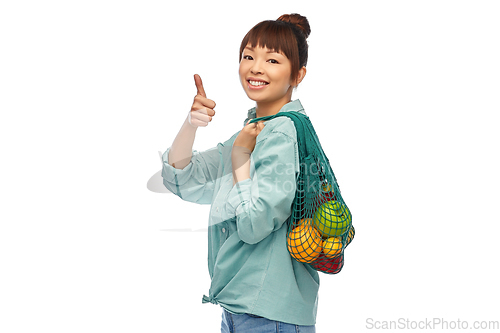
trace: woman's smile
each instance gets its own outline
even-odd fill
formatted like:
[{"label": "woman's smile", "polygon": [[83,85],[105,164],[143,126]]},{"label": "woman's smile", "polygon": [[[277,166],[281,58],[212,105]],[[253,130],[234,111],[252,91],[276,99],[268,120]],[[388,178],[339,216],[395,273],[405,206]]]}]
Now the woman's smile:
[{"label": "woman's smile", "polygon": [[247,79],[248,84],[248,88],[252,90],[260,90],[264,88],[270,84],[268,82],[261,79],[251,77]]}]

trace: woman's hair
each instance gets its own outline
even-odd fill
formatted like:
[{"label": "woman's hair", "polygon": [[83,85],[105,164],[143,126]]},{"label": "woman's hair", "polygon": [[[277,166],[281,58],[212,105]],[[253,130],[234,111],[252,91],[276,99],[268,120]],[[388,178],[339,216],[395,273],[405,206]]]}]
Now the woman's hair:
[{"label": "woman's hair", "polygon": [[306,40],[311,31],[307,18],[298,14],[284,14],[276,20],[269,20],[263,21],[254,26],[246,35],[243,39],[240,48],[239,61],[241,61],[244,48],[249,44],[252,47],[261,46],[277,52],[282,52],[291,62],[291,77],[294,81],[297,78],[299,70],[307,64],[308,54],[308,45]]}]

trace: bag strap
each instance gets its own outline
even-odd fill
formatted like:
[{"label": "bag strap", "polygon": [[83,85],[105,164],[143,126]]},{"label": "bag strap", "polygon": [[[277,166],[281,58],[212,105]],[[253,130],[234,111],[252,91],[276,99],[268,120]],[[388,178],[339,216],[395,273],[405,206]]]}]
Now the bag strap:
[{"label": "bag strap", "polygon": [[287,117],[293,121],[296,129],[299,157],[299,163],[304,163],[304,162],[308,156],[313,156],[315,160],[319,158],[324,160],[328,170],[322,170],[322,174],[330,174],[333,176],[333,180],[338,186],[338,182],[332,169],[329,160],[323,150],[318,137],[308,116],[302,113],[295,111],[289,111],[285,112],[279,112],[273,115],[256,118],[250,120],[250,124],[255,122],[271,120],[277,117],[283,116]]}]

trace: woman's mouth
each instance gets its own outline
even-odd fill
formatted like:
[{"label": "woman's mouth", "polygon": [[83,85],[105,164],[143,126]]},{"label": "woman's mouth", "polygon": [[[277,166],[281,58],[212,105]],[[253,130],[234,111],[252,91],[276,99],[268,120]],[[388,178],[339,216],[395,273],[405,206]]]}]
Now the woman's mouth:
[{"label": "woman's mouth", "polygon": [[249,82],[248,86],[250,89],[255,90],[262,89],[268,85],[270,83],[268,83],[264,81],[251,80],[247,80],[248,84]]}]

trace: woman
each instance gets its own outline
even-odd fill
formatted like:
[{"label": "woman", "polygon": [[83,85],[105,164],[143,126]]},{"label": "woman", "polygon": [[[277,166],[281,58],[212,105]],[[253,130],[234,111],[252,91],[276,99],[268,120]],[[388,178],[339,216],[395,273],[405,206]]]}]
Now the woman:
[{"label": "woman", "polygon": [[215,102],[207,98],[200,77],[195,75],[197,94],[188,116],[172,145],[163,155],[164,166],[162,172],[165,186],[184,200],[201,204],[211,204],[208,234],[208,262],[211,284],[208,296],[203,296],[203,301],[221,305],[223,309],[221,332],[269,332],[315,332],[319,278],[317,271],[293,259],[288,252],[286,244],[287,223],[296,189],[296,178],[299,172],[296,132],[293,122],[288,117],[276,117],[266,122],[247,123],[251,119],[290,111],[305,112],[299,100],[292,101],[292,91],[303,79],[306,73],[308,47],[306,39],[311,31],[307,19],[297,14],[283,15],[275,21],[263,21],[252,28],[241,42],[239,73],[241,84],[248,97],[257,104],[249,110],[243,129],[216,147],[200,153],[192,149],[197,126],[207,126],[214,116]]}]

